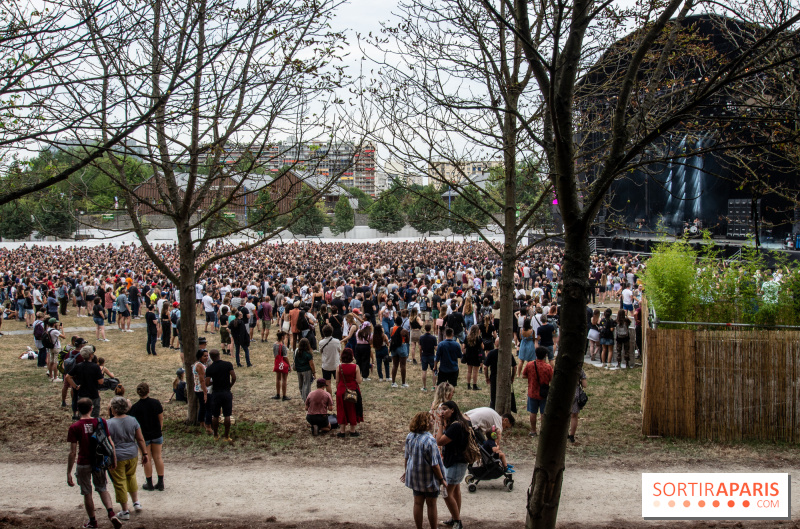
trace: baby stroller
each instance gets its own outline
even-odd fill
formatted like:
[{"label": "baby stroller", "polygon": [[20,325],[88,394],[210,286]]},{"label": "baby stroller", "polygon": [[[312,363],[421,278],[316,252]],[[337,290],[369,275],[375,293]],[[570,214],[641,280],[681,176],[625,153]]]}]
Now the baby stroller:
[{"label": "baby stroller", "polygon": [[477,491],[477,484],[482,481],[494,480],[503,477],[503,484],[510,493],[514,488],[513,473],[504,470],[501,461],[495,458],[493,454],[487,451],[482,444],[487,440],[482,431],[478,428],[473,428],[477,442],[480,448],[481,460],[477,463],[468,465],[467,473],[465,480],[469,492],[473,493]]}]

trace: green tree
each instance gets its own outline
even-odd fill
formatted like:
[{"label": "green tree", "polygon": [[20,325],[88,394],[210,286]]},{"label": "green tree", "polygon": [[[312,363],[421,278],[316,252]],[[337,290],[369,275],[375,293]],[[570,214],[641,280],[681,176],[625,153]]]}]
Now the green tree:
[{"label": "green tree", "polygon": [[77,226],[77,222],[73,213],[69,198],[63,193],[61,193],[54,189],[50,189],[38,200],[34,215],[35,219],[35,224],[38,230],[40,237],[49,236],[54,236],[60,238],[69,238],[73,237]]},{"label": "green tree", "polygon": [[401,211],[400,202],[392,192],[384,192],[376,202],[369,208],[369,217],[368,226],[382,233],[390,234],[399,231],[405,224],[405,220]]},{"label": "green tree", "polygon": [[353,229],[355,225],[354,212],[349,202],[349,198],[342,194],[337,202],[334,211],[333,221],[331,224],[331,230],[334,235],[337,235],[341,233],[346,233]]},{"label": "green tree", "polygon": [[434,185],[430,184],[423,188],[417,189],[415,194],[410,195],[410,202],[405,209],[407,213],[407,220],[409,225],[419,232],[425,234],[434,234],[446,228],[447,224],[447,207],[441,198],[441,194]]},{"label": "green tree", "polygon": [[268,188],[260,189],[254,204],[247,209],[247,221],[252,229],[263,233],[267,233],[284,224],[286,219],[280,214],[271,192]]},{"label": "green tree", "polygon": [[33,226],[31,220],[30,210],[26,204],[21,204],[22,200],[14,203],[3,205],[0,209],[0,237],[7,239],[24,239],[30,236],[33,230]]},{"label": "green tree", "polygon": [[304,185],[295,200],[296,204],[292,217],[292,221],[289,229],[294,235],[313,236],[319,236],[328,222],[328,218],[324,208],[324,204],[321,199],[315,202],[313,206],[301,207],[304,204],[309,204],[313,201],[315,192],[308,187]]},{"label": "green tree", "polygon": [[369,195],[362,190],[355,187],[347,187],[343,186],[344,189],[349,192],[352,196],[358,200],[358,204],[357,211],[360,213],[366,213],[375,200]]},{"label": "green tree", "polygon": [[[452,214],[448,224],[452,233],[459,235],[470,235],[478,232],[489,224],[491,218],[487,213],[487,209],[491,204],[487,201],[482,193],[474,186],[467,186],[456,196],[451,199],[450,209]],[[484,207],[479,206],[475,201],[481,201],[485,202]],[[470,219],[469,223],[463,219]]]}]

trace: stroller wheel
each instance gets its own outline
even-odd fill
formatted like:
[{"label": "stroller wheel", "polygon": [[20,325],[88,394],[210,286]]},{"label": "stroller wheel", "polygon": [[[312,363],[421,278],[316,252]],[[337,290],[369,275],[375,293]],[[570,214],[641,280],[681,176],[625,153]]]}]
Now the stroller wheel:
[{"label": "stroller wheel", "polygon": [[513,489],[513,480],[506,478],[503,483],[504,483],[504,485],[510,493]]},{"label": "stroller wheel", "polygon": [[465,477],[465,483],[469,484],[473,482],[474,480],[474,476],[471,474],[467,474]]},{"label": "stroller wheel", "polygon": [[471,482],[468,486],[468,490],[470,493],[474,493],[477,491],[477,487],[476,484],[472,483]]}]

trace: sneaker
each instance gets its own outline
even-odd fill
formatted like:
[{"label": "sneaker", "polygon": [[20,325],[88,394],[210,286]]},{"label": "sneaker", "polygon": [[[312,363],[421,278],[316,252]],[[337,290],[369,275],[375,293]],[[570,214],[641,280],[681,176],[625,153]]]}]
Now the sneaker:
[{"label": "sneaker", "polygon": [[536,432],[529,432],[529,436],[534,438],[538,436],[538,433]]},{"label": "sneaker", "polygon": [[115,529],[121,529],[122,525],[123,525],[120,519],[116,516],[113,516],[109,518],[109,520]]},{"label": "sneaker", "polygon": [[280,395],[276,395],[270,398],[273,400],[279,400],[281,399]]},{"label": "sneaker", "polygon": [[397,383],[392,383],[391,387],[393,388],[397,388],[399,387]]},{"label": "sneaker", "polygon": [[412,361],[413,365],[417,365],[417,363],[418,363],[416,359],[413,359]]},{"label": "sneaker", "polygon": [[516,472],[515,471],[513,468],[509,467],[507,467],[504,473],[508,474],[512,474]]},{"label": "sneaker", "polygon": [[67,405],[65,401],[62,401],[61,406],[63,408],[67,407]]},{"label": "sneaker", "polygon": [[476,391],[480,390],[480,388],[476,385],[474,383],[472,389]]},{"label": "sneaker", "polygon": [[284,395],[282,398],[283,401],[286,401],[291,400],[291,397],[287,396]]},{"label": "sneaker", "polygon": [[360,433],[358,432],[352,432],[348,435],[351,437],[360,437]]},{"label": "sneaker", "polygon": [[421,391],[426,392],[427,390],[427,388],[426,387],[422,387],[421,390]]},{"label": "sneaker", "polygon": [[383,378],[379,378],[379,382],[383,382],[386,380]]},{"label": "sneaker", "polygon": [[574,435],[568,435],[568,440],[569,442],[574,444],[575,443],[575,439]]},{"label": "sneaker", "polygon": [[63,382],[63,380],[59,377],[56,378],[52,380],[54,381],[52,382],[56,383]]},{"label": "sneaker", "polygon": [[213,438],[214,442],[219,441],[220,438],[219,435],[214,435]]},{"label": "sneaker", "polygon": [[94,521],[90,521],[92,520],[86,522],[81,526],[84,528],[98,528],[98,525],[96,520]]},{"label": "sneaker", "polygon": [[143,508],[142,507],[141,503],[137,501],[133,503],[133,507],[136,512],[141,512]]},{"label": "sneaker", "polygon": [[118,518],[123,521],[127,521],[130,520],[130,515],[129,511],[122,511],[116,514],[117,518]]},{"label": "sneaker", "polygon": [[407,388],[410,386],[406,383],[405,383],[400,386],[403,388]]},{"label": "sneaker", "polygon": [[346,435],[344,432],[340,432],[335,435],[339,438],[343,438],[347,436]]},{"label": "sneaker", "polygon": [[368,378],[362,379],[365,381],[371,381],[371,378],[367,377]]},{"label": "sneaker", "polygon": [[463,525],[461,521],[459,520],[454,523],[452,527],[454,528],[452,529],[463,529]]},{"label": "sneaker", "polygon": [[154,485],[151,483],[146,482],[142,487],[143,490],[150,491],[154,491],[155,489]]},{"label": "sneaker", "polygon": [[[226,442],[231,443],[233,442],[233,439],[230,437],[226,437],[225,440]],[[163,488],[162,489],[163,491]]]},{"label": "sneaker", "polygon": [[454,526],[454,525],[456,522],[452,518],[446,521],[442,522],[441,521],[441,525],[450,526]]}]

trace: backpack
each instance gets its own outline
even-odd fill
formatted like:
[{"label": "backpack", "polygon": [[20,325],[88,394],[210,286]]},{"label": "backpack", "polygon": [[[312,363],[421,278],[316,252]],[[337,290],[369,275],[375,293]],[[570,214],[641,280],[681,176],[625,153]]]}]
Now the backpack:
[{"label": "backpack", "polygon": [[[68,346],[58,353],[58,357],[57,370],[62,374],[66,374],[64,364],[65,360],[72,356],[71,354],[74,349],[72,346]],[[74,361],[70,368],[74,366]]]},{"label": "backpack", "polygon": [[480,449],[477,442],[473,428],[468,428],[468,440],[467,445],[464,451],[464,457],[466,461],[469,465],[477,463],[481,460],[481,456]]},{"label": "backpack", "polygon": [[177,326],[179,324],[180,318],[179,318],[176,310],[172,310],[170,317],[170,321],[172,324]]},{"label": "backpack", "polygon": [[49,349],[55,349],[55,343],[52,337],[51,330],[50,329],[42,335],[41,340],[43,347]]},{"label": "backpack", "polygon": [[70,355],[64,359],[62,364],[59,364],[60,371],[65,375],[70,373],[76,364],[77,355]]},{"label": "backpack", "polygon": [[45,325],[41,320],[37,320],[34,326],[33,335],[35,340],[41,341],[43,336],[45,332]]},{"label": "backpack", "polygon": [[98,418],[94,431],[90,437],[90,453],[92,457],[92,467],[94,471],[105,470],[111,466],[115,454],[114,449],[102,420]]}]

